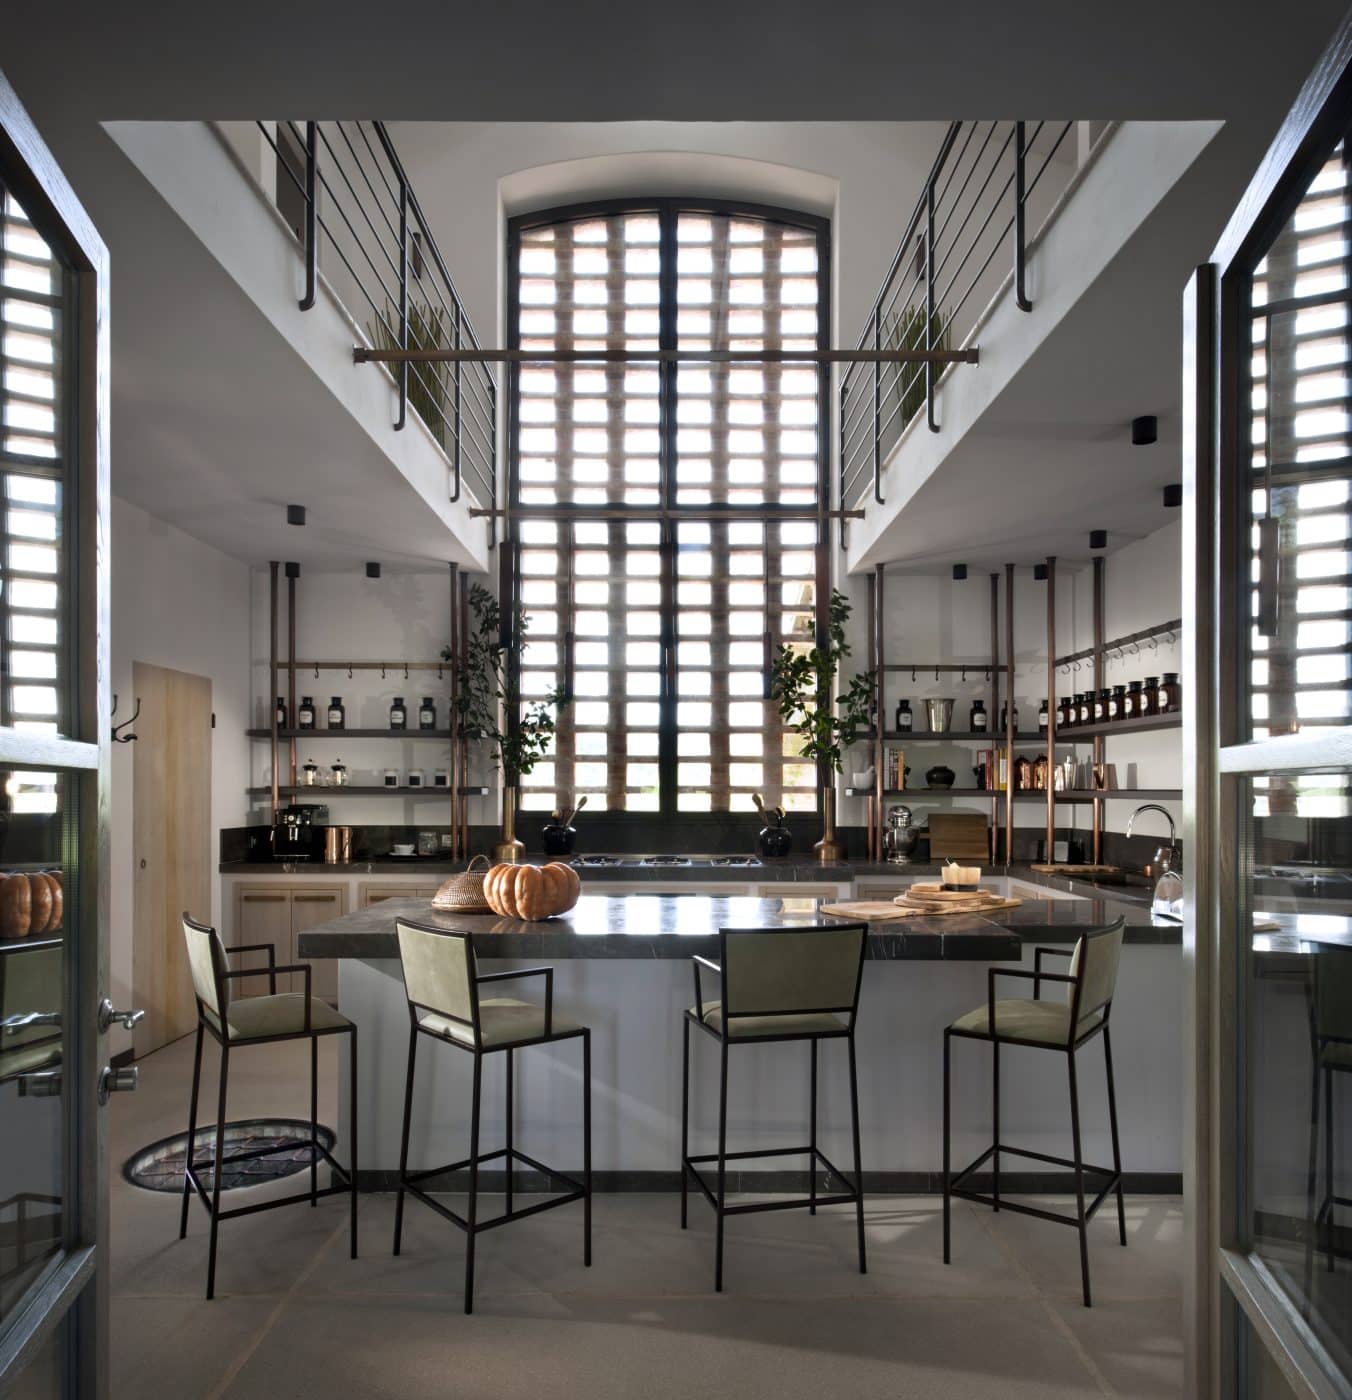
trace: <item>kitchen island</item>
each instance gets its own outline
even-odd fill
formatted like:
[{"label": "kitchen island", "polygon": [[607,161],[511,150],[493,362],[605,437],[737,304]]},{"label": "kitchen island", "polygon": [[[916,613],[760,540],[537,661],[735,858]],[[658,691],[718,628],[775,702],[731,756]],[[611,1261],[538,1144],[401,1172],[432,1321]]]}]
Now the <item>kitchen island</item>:
[{"label": "kitchen island", "polygon": [[[398,918],[471,932],[484,971],[549,962],[555,966],[555,1010],[593,1028],[593,1147],[598,1189],[668,1189],[678,1181],[682,1011],[694,1001],[690,954],[717,955],[719,927],[774,927],[828,921],[819,899],[667,894],[585,895],[567,916],[538,923],[434,911],[426,899],[388,900],[301,933],[297,951],[310,960],[338,959],[339,1006],[361,1027],[359,1102],[363,1180],[388,1184],[396,1170],[409,1025],[394,931]],[[1113,1020],[1125,1170],[1136,1185],[1176,1190],[1181,1164],[1179,925],[1156,921],[1142,905],[1075,897],[1004,877],[984,885],[1024,901],[1019,907],[981,916],[908,917],[871,923],[857,1034],[865,1172],[871,1189],[925,1189],[935,1184],[940,1164],[942,1027],[986,998],[986,965],[1030,963],[1033,945],[1071,943],[1082,932],[1124,914],[1128,926]],[[782,1146],[802,1140],[808,1101],[806,1046],[742,1046],[732,1057],[729,1148]],[[518,1053],[516,1132],[532,1154],[566,1167],[580,1161],[577,1049],[566,1044]],[[449,1047],[420,1049],[411,1164],[464,1156],[470,1058]],[[1067,1089],[1044,1052],[1013,1049],[1002,1082],[1008,1141],[1063,1155],[1068,1140]],[[974,1155],[989,1137],[989,1050],[966,1044],[954,1057],[955,1161]],[[1087,1160],[1101,1160],[1109,1146],[1099,1044],[1082,1051],[1081,1083]],[[712,1042],[692,1042],[692,1141],[706,1142],[712,1130],[716,1065]],[[844,1052],[828,1045],[821,1056],[820,1121],[824,1138],[847,1131]],[[502,1056],[486,1066],[485,1143],[503,1135]],[[745,1182],[776,1185],[782,1174],[757,1179],[753,1163]],[[1027,994],[1013,983],[1004,995]]]}]

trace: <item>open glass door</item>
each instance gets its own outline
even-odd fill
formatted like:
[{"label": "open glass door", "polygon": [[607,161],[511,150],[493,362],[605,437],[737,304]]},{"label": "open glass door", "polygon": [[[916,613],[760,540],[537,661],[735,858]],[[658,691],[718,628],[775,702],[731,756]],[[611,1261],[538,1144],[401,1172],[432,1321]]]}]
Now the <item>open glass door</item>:
[{"label": "open glass door", "polygon": [[105,1335],[106,1159],[101,1117],[114,1076],[106,1074],[100,1004],[106,973],[106,778],[109,724],[106,691],[107,403],[106,252],[7,85],[0,77],[0,1392],[28,1399],[106,1395]]},{"label": "open glass door", "polygon": [[1311,80],[1209,265],[1199,270],[1189,291],[1188,506],[1198,641],[1188,745],[1194,771],[1185,794],[1185,837],[1197,853],[1189,896],[1195,969],[1196,1158],[1188,1179],[1198,1270],[1189,1314],[1194,1394],[1254,1396],[1345,1396],[1352,1387],[1352,718],[1352,97],[1345,33]]}]

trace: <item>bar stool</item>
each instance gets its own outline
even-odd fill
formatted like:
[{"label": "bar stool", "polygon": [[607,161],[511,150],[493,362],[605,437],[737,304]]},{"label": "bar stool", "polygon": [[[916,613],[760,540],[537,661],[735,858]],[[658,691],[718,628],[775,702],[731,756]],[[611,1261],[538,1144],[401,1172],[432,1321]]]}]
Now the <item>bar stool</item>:
[{"label": "bar stool", "polygon": [[[342,1193],[349,1194],[351,1258],[357,1258],[357,1026],[324,1001],[311,999],[311,969],[307,964],[277,965],[272,944],[244,945],[226,951],[216,930],[183,914],[182,922],[198,1013],[179,1239],[186,1237],[190,1194],[195,1191],[208,1213],[210,1228],[206,1298],[213,1299],[219,1222],[308,1200],[313,1208],[321,1197]],[[310,1138],[292,1139],[228,1155],[224,1151],[229,1066],[232,1049],[307,1038],[311,1041]],[[310,1149],[310,1191],[224,1210],[219,1207],[223,1166],[303,1147]],[[318,1139],[318,1038],[336,1033],[350,1036],[350,1166],[345,1170]],[[219,1043],[221,1052],[212,1188],[209,1198],[197,1175],[202,1164],[193,1159],[204,1032]],[[256,975],[269,978],[269,995],[236,999],[230,995],[229,983]],[[228,954],[262,951],[268,956],[266,968],[229,968]],[[304,979],[304,994],[276,993],[278,973],[301,974]],[[338,1182],[320,1190],[318,1186],[318,1157],[327,1160]]]},{"label": "bar stool", "polygon": [[[858,1099],[854,1035],[868,926],[859,924],[720,931],[720,962],[696,955],[692,959],[696,1004],[685,1012],[683,1024],[681,1179],[681,1228],[687,1228],[688,1181],[692,1178],[714,1210],[716,1218],[715,1290],[722,1291],[725,1218],[730,1215],[806,1207],[814,1215],[819,1204],[855,1204],[860,1273],[866,1272]],[[727,1152],[728,1067],[730,1046],[805,1040],[810,1044],[810,1137],[808,1146]],[[817,1065],[819,1041],[844,1039],[848,1048],[854,1168],[853,1184],[817,1147]],[[806,1154],[810,1159],[809,1196],[731,1206],[726,1204],[726,1165],[729,1160]],[[689,1152],[690,1028],[693,1024],[720,1044],[718,1152],[693,1156]],[[700,968],[722,977],[722,999],[705,1001]],[[844,1186],[838,1194],[817,1196],[817,1164]],[[708,1186],[697,1165],[717,1162],[717,1189]]]},{"label": "bar stool", "polygon": [[[1127,1244],[1109,1022],[1122,942],[1123,918],[1083,935],[1072,950],[1042,946],[1034,949],[1034,970],[994,967],[988,970],[988,1002],[954,1021],[944,1032],[943,1153],[944,1263],[950,1263],[950,1215],[953,1196],[1077,1227],[1079,1235],[1084,1306],[1091,1307],[1091,1297],[1086,1227],[1110,1192],[1116,1191],[1120,1244]],[[1002,1043],[1058,1051],[1067,1055],[1073,1151],[1071,1159],[1012,1147],[1000,1141],[999,1100],[999,1054]],[[990,1041],[993,1047],[993,1144],[958,1174],[950,1174],[950,1045],[953,1036]],[[1099,1034],[1103,1035],[1113,1162],[1112,1169],[1085,1164],[1082,1159],[1075,1052]],[[1077,1206],[1074,1216],[1001,1200],[999,1173],[1001,1152],[1074,1169]],[[998,976],[1033,981],[1033,999],[996,999],[995,981]],[[989,1159],[993,1163],[993,1190],[989,1196],[963,1187],[962,1183]],[[1105,1176],[1105,1185],[1086,1210],[1084,1172]],[[1069,986],[1069,1001],[1041,1000],[1043,981]],[[1042,971],[1042,959],[1070,956],[1068,974]]]},{"label": "bar stool", "polygon": [[[393,1255],[400,1255],[405,1191],[466,1232],[467,1240],[464,1312],[473,1311],[475,1241],[481,1231],[581,1199],[584,1204],[584,1265],[591,1266],[591,1137],[590,1030],[553,1015],[553,968],[545,967],[480,974],[469,934],[429,928],[401,920],[396,925],[410,1018],[410,1029],[393,1246]],[[513,1144],[513,1072],[515,1050],[581,1037],[582,1043],[584,1169],[581,1182],[519,1151]],[[408,1160],[417,1041],[420,1034],[459,1048],[474,1057],[469,1157],[463,1161],[409,1173]],[[506,1147],[482,1155],[479,1150],[483,1061],[488,1054],[506,1051]],[[485,1221],[477,1219],[479,1165],[500,1158],[506,1161],[506,1212]],[[517,1211],[513,1206],[513,1163],[520,1162],[565,1187],[565,1192]],[[468,1212],[463,1217],[425,1192],[418,1183],[469,1167]],[[530,977],[544,978],[544,1007],[510,998],[480,998],[481,986]]]}]

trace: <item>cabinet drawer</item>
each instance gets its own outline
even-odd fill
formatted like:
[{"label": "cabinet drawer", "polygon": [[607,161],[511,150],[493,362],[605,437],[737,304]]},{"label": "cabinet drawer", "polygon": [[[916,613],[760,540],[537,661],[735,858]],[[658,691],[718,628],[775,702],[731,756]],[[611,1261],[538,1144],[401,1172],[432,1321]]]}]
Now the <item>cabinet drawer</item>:
[{"label": "cabinet drawer", "polygon": [[389,884],[370,882],[362,882],[358,888],[358,907],[363,909],[388,899],[414,898],[431,899],[439,887],[435,885],[423,885]]}]

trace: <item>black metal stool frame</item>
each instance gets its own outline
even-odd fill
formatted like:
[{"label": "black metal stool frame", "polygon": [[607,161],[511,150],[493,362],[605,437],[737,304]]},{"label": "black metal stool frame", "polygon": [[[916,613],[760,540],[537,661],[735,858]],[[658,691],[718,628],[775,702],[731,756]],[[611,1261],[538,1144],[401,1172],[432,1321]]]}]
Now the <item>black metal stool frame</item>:
[{"label": "black metal stool frame", "polygon": [[[465,1020],[440,1009],[409,1001],[410,1030],[393,1247],[395,1257],[401,1252],[404,1199],[406,1192],[461,1229],[467,1236],[464,1312],[473,1313],[475,1238],[481,1232],[580,1200],[584,1202],[584,1266],[592,1266],[591,1066],[590,1028],[553,1032],[553,967],[541,967],[485,974],[475,971],[470,986],[474,1019]],[[584,1171],[580,1181],[516,1149],[513,1140],[514,1097],[514,1051],[576,1038],[582,1038]],[[407,1169],[418,1034],[455,1047],[474,1056],[470,1156],[454,1163],[410,1173]],[[540,1036],[499,1046],[481,1045],[478,986],[538,976],[545,978],[545,1033]],[[483,1060],[488,1054],[506,1052],[506,1146],[489,1153],[479,1153]],[[479,1166],[498,1159],[506,1160],[505,1212],[486,1220],[477,1219]],[[564,1192],[519,1210],[514,1208],[513,1164],[519,1162],[564,1187]],[[420,1182],[469,1168],[467,1216],[462,1216],[422,1189]],[[419,1011],[428,1011],[465,1026],[475,1039],[469,1044],[420,1024]],[[446,931],[409,923],[421,932],[442,933]]]},{"label": "black metal stool frame", "polygon": [[[724,1007],[721,1031],[688,1010],[683,1015],[681,1182],[681,1229],[688,1229],[688,1186],[691,1178],[716,1213],[715,1291],[723,1291],[724,1221],[727,1216],[806,1207],[814,1216],[818,1206],[851,1203],[855,1205],[860,1273],[867,1273],[864,1225],[857,1075],[854,1035],[864,958],[861,954],[851,1005],[742,1013],[746,1017],[810,1014],[850,1015],[847,1030],[787,1035],[782,1033],[729,1038],[730,1018]],[[730,1152],[726,1151],[729,1045],[787,1042],[806,1039],[810,1044],[810,1138],[808,1146]],[[819,1040],[843,1040],[847,1042],[851,1099],[854,1182],[822,1153],[817,1144],[817,1068]],[[691,1156],[689,1149],[690,1028],[693,1023],[720,1043],[719,1151]],[[728,1161],[806,1155],[810,1160],[808,1196],[728,1206],[726,1202],[726,1165]],[[699,955],[692,956],[696,1010],[703,1012],[701,967],[721,977],[727,964],[727,934],[754,933],[771,938],[783,930],[725,930],[720,930],[720,961],[716,963]],[[867,924],[841,924],[795,928],[794,932],[835,933],[861,929],[867,951]],[[816,1185],[818,1163],[827,1177],[843,1184],[837,1194],[818,1196]],[[707,1184],[698,1164],[717,1163],[717,1189]]]},{"label": "black metal stool frame", "polygon": [[[209,1021],[201,998],[195,997],[198,1014],[179,1238],[186,1238],[190,1196],[195,1191],[210,1219],[207,1300],[213,1300],[219,1226],[222,1221],[308,1201],[315,1208],[320,1198],[346,1193],[350,1200],[350,1256],[357,1259],[357,1028],[353,1025],[322,1029],[311,1028],[311,969],[307,964],[277,965],[271,943],[224,948],[225,953],[266,952],[267,967],[228,969],[217,974],[217,1006],[226,1007],[225,981],[267,976],[270,994],[275,995],[278,973],[303,974],[306,1028],[297,1032],[233,1042],[235,1049],[308,1038],[311,1042],[311,1138],[289,1139],[256,1149],[225,1155],[224,1146],[231,1039]],[[220,1209],[221,1173],[224,1166],[306,1146],[311,1150],[310,1191],[224,1210]],[[318,1139],[318,1040],[323,1035],[350,1034],[350,1167],[344,1168]],[[204,1032],[210,1033],[220,1046],[221,1055],[214,1157],[197,1162],[194,1153]],[[318,1157],[326,1159],[338,1181],[325,1188],[318,1188]],[[198,1168],[211,1164],[213,1175],[210,1197],[198,1177]],[[183,923],[215,937],[215,931],[184,914]],[[228,1022],[228,1011],[221,1019]]]},{"label": "black metal stool frame", "polygon": [[[961,1031],[948,1027],[944,1033],[944,1070],[943,1223],[944,1263],[951,1263],[951,1197],[957,1197],[1039,1218],[1076,1227],[1079,1234],[1083,1298],[1086,1307],[1092,1306],[1086,1226],[1110,1194],[1116,1192],[1120,1244],[1127,1245],[1119,1140],[1109,1025],[1112,1001],[1104,1003],[1102,1019],[1080,1037],[1069,1039],[1064,1047],[1044,1041],[997,1034],[995,978],[1007,977],[1033,981],[1035,1000],[1039,999],[1043,981],[1073,986],[1068,1026],[1078,1025],[1081,978],[1042,970],[1042,957],[1073,957],[1074,948],[1038,947],[1034,949],[1034,970],[994,967],[988,968],[987,1032]],[[1067,1054],[1073,1152],[1070,1159],[1011,1146],[1000,1141],[999,1116],[999,1052],[1001,1044],[1016,1045]],[[957,1173],[950,1172],[951,1133],[950,1050],[953,1036],[993,1042],[993,1144]],[[1113,1166],[1109,1168],[1083,1162],[1075,1053],[1102,1032],[1103,1038]],[[1001,1199],[999,1176],[1000,1153],[1070,1168],[1075,1172],[1077,1211],[1073,1216]],[[961,1184],[990,1159],[994,1184],[990,1195],[966,1188]],[[1106,1177],[1105,1184],[1086,1209],[1084,1172]],[[1097,933],[1114,933],[1116,925]]]}]

